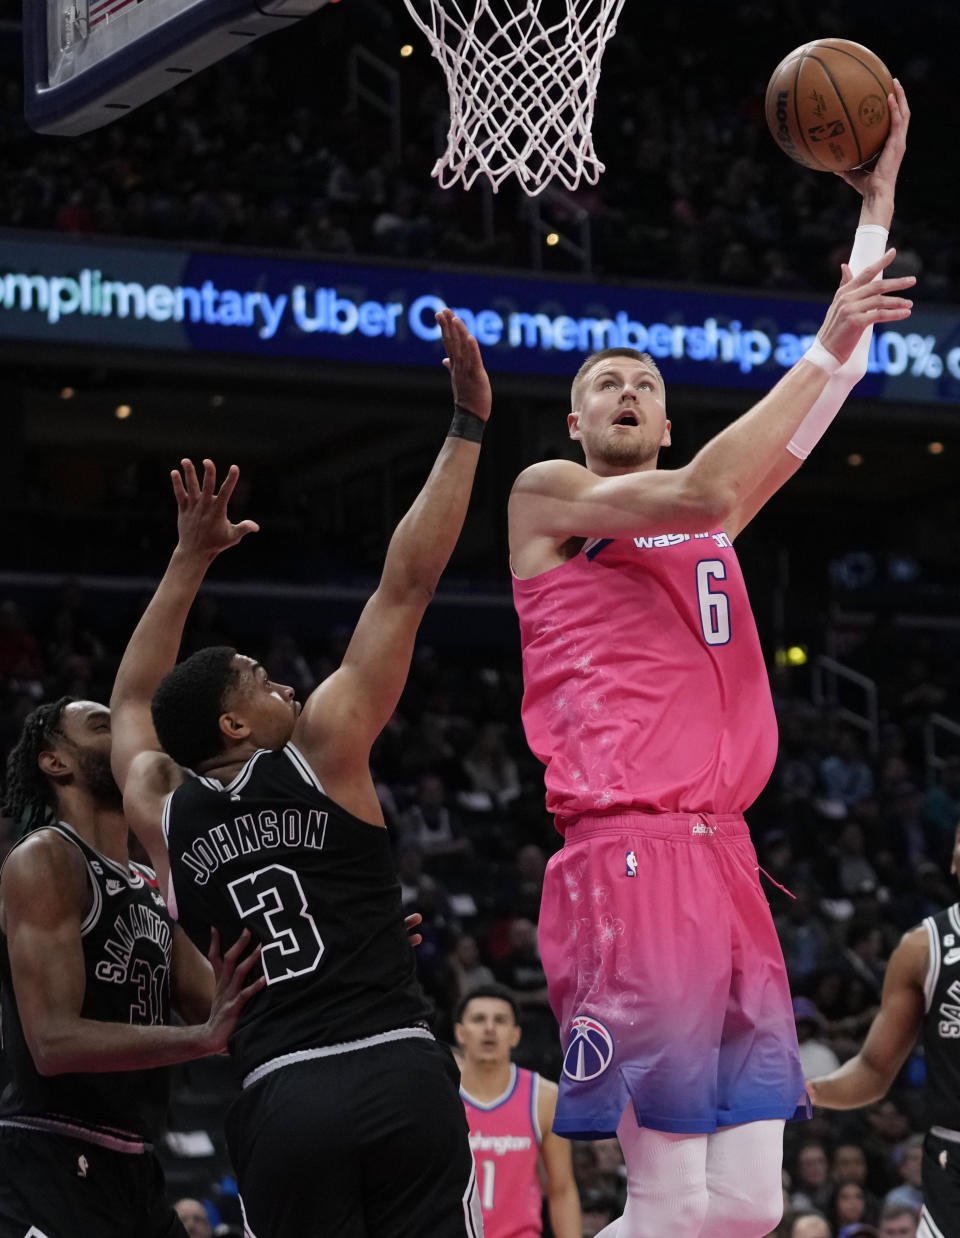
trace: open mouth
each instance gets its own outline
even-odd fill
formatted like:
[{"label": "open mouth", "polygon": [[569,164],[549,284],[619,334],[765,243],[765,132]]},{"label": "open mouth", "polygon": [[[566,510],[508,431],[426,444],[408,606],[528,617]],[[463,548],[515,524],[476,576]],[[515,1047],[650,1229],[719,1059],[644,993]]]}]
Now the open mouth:
[{"label": "open mouth", "polygon": [[627,411],[620,416],[615,424],[629,426],[637,426],[639,423],[636,414],[630,411]]}]

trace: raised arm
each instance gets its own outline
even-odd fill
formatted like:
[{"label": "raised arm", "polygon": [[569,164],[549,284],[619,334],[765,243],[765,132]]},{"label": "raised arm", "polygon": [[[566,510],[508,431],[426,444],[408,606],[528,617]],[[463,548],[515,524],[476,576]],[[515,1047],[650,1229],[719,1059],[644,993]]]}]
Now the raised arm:
[{"label": "raised arm", "polygon": [[[875,323],[897,321],[910,316],[912,301],[896,295],[916,282],[911,275],[874,283],[896,255],[889,249],[854,275],[847,264],[812,351],[795,365],[764,398],[705,445],[689,464],[678,470],[645,470],[601,477],[569,461],[548,461],[530,467],[519,476],[511,494],[509,514],[511,553],[516,571],[525,576],[522,561],[531,545],[539,541],[559,545],[568,539],[702,531],[721,524],[734,535],[761,501],[800,464],[789,448],[831,379],[854,352],[866,329]],[[907,115],[900,87],[894,100],[896,132],[883,158],[894,179],[902,154]],[[892,181],[889,196],[885,188],[865,199],[863,218],[887,219],[892,207]],[[888,171],[882,171],[880,185],[889,180]]]},{"label": "raised arm", "polygon": [[808,1082],[808,1090],[815,1105],[837,1109],[852,1109],[867,1105],[886,1094],[914,1045],[920,1031],[924,1014],[924,978],[928,963],[927,931],[922,926],[907,933],[891,956],[886,972],[880,1010],[874,1018],[861,1051],[828,1075]]},{"label": "raised arm", "polygon": [[84,865],[73,845],[48,831],[41,831],[15,849],[4,865],[0,889],[3,928],[7,937],[13,986],[24,1035],[37,1071],[44,1076],[75,1072],[96,1073],[164,1066],[224,1050],[243,1004],[265,985],[262,976],[244,988],[245,979],[259,957],[259,949],[241,957],[250,939],[246,933],[221,962],[216,942],[210,949],[215,975],[202,985],[203,1000],[183,1014],[199,1020],[187,1026],[140,1025],[92,1020],[81,1015],[86,986],[80,925],[89,899]]},{"label": "raised arm", "polygon": [[480,438],[491,409],[491,392],[477,342],[449,309],[437,315],[447,356],[445,363],[451,375],[455,407],[453,422],[425,484],[391,537],[379,585],[363,610],[340,667],[312,693],[297,723],[294,738],[336,800],[367,818],[380,813],[368,786],[359,798],[354,794],[358,778],[367,778],[370,748],[395,708],[405,685],[418,626],[458,539],[466,515],[480,451]]},{"label": "raised arm", "polygon": [[163,840],[159,834],[161,806],[166,794],[182,781],[183,771],[160,749],[150,713],[151,700],[161,679],[175,665],[188,613],[213,558],[259,526],[248,520],[232,525],[225,510],[240,474],[232,465],[218,491],[214,463],[205,459],[201,482],[190,460],[182,460],[183,475],[175,469],[170,476],[178,507],[178,542],[162,580],[132,635],[119,666],[111,698],[111,763],[115,779],[123,794],[127,820],[147,847],[162,884],[166,875]]},{"label": "raised arm", "polygon": [[[905,94],[899,81],[895,79],[893,92],[889,97],[891,131],[873,171],[836,173],[861,194],[863,199],[857,232],[848,262],[854,277],[883,253],[893,217],[896,183],[905,150],[910,114]],[[849,394],[866,373],[872,332],[872,323],[862,333],[851,355],[829,380],[788,447],[770,472],[732,515],[725,527],[732,538],[741,531],[773,495],[797,470],[838,412]]]}]

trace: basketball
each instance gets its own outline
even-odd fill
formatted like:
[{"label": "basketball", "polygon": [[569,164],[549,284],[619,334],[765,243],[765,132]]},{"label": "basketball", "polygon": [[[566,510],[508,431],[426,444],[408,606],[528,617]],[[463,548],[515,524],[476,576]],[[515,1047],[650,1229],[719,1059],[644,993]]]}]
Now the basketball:
[{"label": "basketball", "polygon": [[786,56],[772,73],[765,95],[765,118],[776,143],[790,157],[807,168],[826,171],[847,171],[864,167],[879,154],[890,130],[890,114],[887,99],[893,88],[891,75],[881,60],[867,48],[855,42],[839,39],[821,39],[802,45]]}]

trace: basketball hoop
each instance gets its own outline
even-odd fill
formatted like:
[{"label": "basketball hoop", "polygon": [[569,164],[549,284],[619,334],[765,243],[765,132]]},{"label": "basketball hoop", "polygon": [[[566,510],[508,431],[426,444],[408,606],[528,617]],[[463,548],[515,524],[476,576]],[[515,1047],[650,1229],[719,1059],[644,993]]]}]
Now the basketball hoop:
[{"label": "basketball hoop", "polygon": [[[450,120],[447,149],[431,171],[444,189],[459,181],[469,189],[480,174],[486,174],[495,192],[507,177],[514,175],[528,196],[537,196],[554,178],[573,191],[583,178],[595,185],[604,167],[595,154],[591,133],[597,87],[605,46],[614,33],[625,0],[405,0],[406,7],[431,44],[433,55],[443,67],[450,99]],[[550,19],[540,14],[551,2],[558,6]]]}]

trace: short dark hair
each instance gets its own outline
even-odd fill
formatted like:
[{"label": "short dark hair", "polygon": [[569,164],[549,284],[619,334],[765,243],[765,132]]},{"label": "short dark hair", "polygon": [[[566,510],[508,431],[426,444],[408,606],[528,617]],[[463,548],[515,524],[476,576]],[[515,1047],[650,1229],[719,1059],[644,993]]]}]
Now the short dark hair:
[{"label": "short dark hair", "polygon": [[480,998],[490,998],[500,1000],[508,1004],[512,1011],[515,1023],[520,1024],[520,1014],[519,1007],[511,991],[502,985],[492,984],[481,984],[461,996],[454,1009],[453,1016],[453,1024],[461,1023],[467,1006],[472,1000]]},{"label": "short dark hair", "polygon": [[60,724],[64,710],[75,698],[65,695],[56,701],[38,706],[25,718],[18,741],[8,755],[6,766],[6,784],[3,809],[7,816],[21,823],[25,831],[36,828],[56,815],[56,793],[54,785],[38,765],[39,754],[51,746]]},{"label": "short dark hair", "polygon": [[222,748],[222,737],[219,726],[227,691],[238,683],[240,673],[235,663],[236,649],[226,646],[211,646],[199,650],[177,665],[160,681],[151,703],[152,718],[161,747],[178,763],[193,770],[203,762],[219,754]]}]

